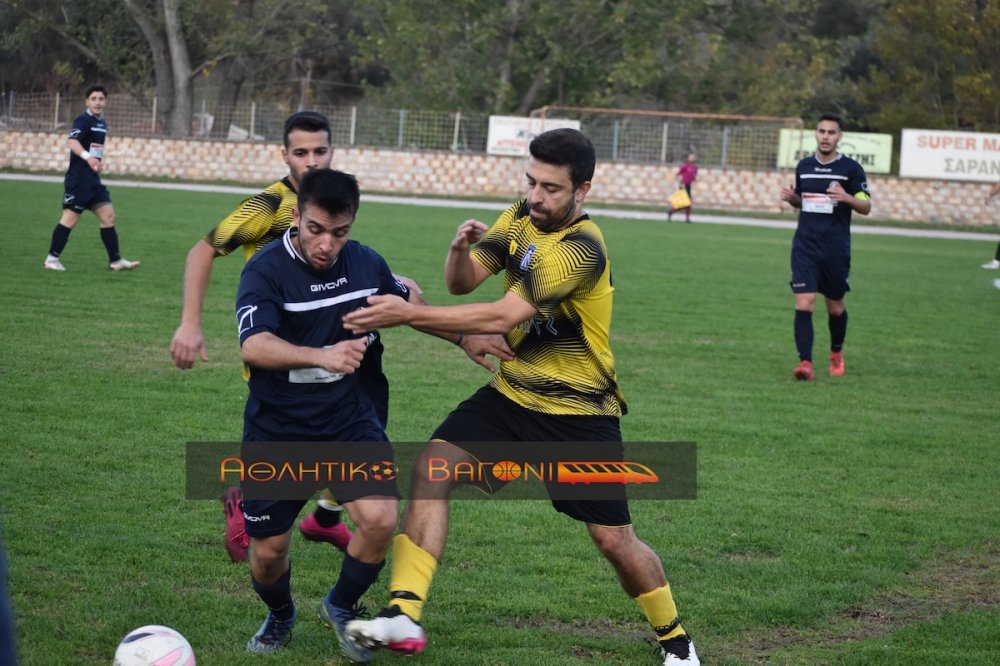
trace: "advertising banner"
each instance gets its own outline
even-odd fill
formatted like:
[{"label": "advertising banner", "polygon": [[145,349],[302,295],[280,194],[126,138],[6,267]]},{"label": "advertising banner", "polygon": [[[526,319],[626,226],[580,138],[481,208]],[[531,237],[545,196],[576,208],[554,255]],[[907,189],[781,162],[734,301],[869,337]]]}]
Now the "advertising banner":
[{"label": "advertising banner", "polygon": [[914,129],[904,129],[901,136],[900,173],[902,177],[989,182],[1000,180],[1000,134]]},{"label": "advertising banner", "polygon": [[[865,170],[867,174],[886,174],[891,172],[891,165],[893,138],[891,134],[844,132],[838,147],[839,152],[857,161]],[[780,129],[778,168],[794,168],[800,160],[815,153],[816,149],[815,130]]]},{"label": "advertising banner", "polygon": [[490,116],[489,121],[487,149],[488,154],[497,155],[522,156],[528,156],[528,145],[533,138],[541,132],[559,128],[565,128],[580,129],[580,122],[575,120],[552,118],[545,118],[544,121],[536,118],[501,116]]}]

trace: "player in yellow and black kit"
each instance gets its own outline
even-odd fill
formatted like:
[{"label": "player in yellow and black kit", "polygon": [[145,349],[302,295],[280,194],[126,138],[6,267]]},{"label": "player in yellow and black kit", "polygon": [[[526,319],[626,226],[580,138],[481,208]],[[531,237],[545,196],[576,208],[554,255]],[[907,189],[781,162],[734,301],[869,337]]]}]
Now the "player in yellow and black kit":
[{"label": "player in yellow and black kit", "polygon": [[[495,451],[504,442],[572,442],[576,446],[592,446],[613,457],[623,451],[619,419],[627,410],[616,380],[614,360],[609,343],[613,293],[610,262],[600,229],[582,209],[595,168],[595,151],[589,140],[577,130],[559,129],[540,134],[530,142],[526,198],[503,213],[492,228],[474,219],[460,224],[446,260],[446,281],[452,294],[468,294],[493,274],[504,271],[504,296],[497,301],[441,307],[411,304],[392,296],[368,297],[368,307],[345,315],[345,326],[357,333],[402,324],[451,332],[504,333],[516,357],[503,363],[491,382],[457,407],[436,430],[413,471],[409,502],[402,532],[395,540],[389,605],[373,620],[348,622],[347,636],[364,648],[382,647],[410,654],[424,650],[427,640],[419,621],[447,537],[449,484],[430,477],[428,461],[441,459],[469,463],[503,458],[483,458],[483,450]],[[626,593],[635,598],[657,636],[664,666],[700,664],[692,642],[680,621],[659,557],[634,532],[624,490],[612,500],[557,499],[549,489],[555,509],[584,524],[597,549],[611,562]]]},{"label": "player in yellow and black kit", "polygon": [[624,400],[618,388],[608,336],[611,318],[612,294],[610,266],[600,230],[584,212],[570,225],[555,231],[542,231],[532,224],[528,200],[522,200],[506,211],[472,251],[472,257],[492,275],[504,271],[504,289],[535,305],[539,312],[507,333],[508,344],[518,352],[515,359],[503,365],[489,386],[525,408],[542,413],[621,416]]}]

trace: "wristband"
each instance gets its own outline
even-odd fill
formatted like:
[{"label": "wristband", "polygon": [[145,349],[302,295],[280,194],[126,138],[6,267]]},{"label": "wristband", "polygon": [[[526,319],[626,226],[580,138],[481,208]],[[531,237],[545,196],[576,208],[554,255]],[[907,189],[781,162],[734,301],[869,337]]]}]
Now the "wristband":
[{"label": "wristband", "polygon": [[83,150],[79,155],[80,158],[86,161],[90,159],[91,155],[87,150]]},{"label": "wristband", "polygon": [[464,334],[459,334],[457,339],[453,342],[456,346],[460,346],[463,341],[465,337]]}]

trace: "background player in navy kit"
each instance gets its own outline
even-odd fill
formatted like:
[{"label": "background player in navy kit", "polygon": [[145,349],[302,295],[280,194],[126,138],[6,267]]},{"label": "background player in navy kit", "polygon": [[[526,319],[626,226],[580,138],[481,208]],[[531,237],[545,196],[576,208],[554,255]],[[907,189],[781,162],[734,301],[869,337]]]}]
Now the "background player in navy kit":
[{"label": "background player in navy kit", "polygon": [[71,233],[85,210],[91,209],[98,218],[101,238],[108,253],[109,267],[112,271],[130,270],[135,268],[141,263],[122,258],[119,251],[119,242],[115,226],[115,214],[110,195],[100,178],[107,135],[107,125],[103,115],[108,94],[102,85],[91,85],[85,92],[87,110],[76,118],[67,142],[71,153],[69,165],[64,181],[63,210],[61,218],[54,229],[48,255],[43,263],[46,270],[65,271],[60,258]]},{"label": "background player in navy kit", "polygon": [[[294,224],[278,241],[262,249],[245,267],[239,285],[236,307],[243,361],[250,367],[249,391],[244,420],[244,440],[260,442],[285,441],[384,442],[391,457],[383,421],[369,392],[360,388],[359,372],[371,336],[358,336],[343,328],[342,318],[371,295],[390,294],[423,304],[423,298],[393,274],[383,258],[371,249],[348,239],[361,198],[355,177],[329,168],[309,171],[301,180]],[[367,663],[371,652],[345,639],[344,628],[359,598],[375,581],[383,565],[397,521],[398,499],[393,481],[392,495],[370,496],[350,488],[333,489],[358,528],[348,546],[338,581],[320,605],[319,616],[336,631],[343,652],[354,662]],[[244,499],[242,505],[251,544],[250,562],[254,589],[269,608],[268,617],[246,647],[252,652],[271,652],[288,643],[297,614],[291,599],[289,548],[293,523],[306,501],[268,501]]]},{"label": "background player in navy kit", "polygon": [[800,362],[792,374],[797,380],[813,380],[812,352],[814,331],[812,319],[817,293],[825,295],[831,341],[829,375],[840,376],[844,373],[843,347],[849,318],[843,301],[849,288],[850,252],[850,224],[852,211],[867,215],[872,210],[866,174],[857,162],[836,152],[842,136],[842,120],[835,114],[822,114],[816,128],[817,150],[813,156],[802,159],[797,165],[795,185],[783,188],[780,195],[782,200],[799,209],[798,224],[793,240],[791,256],[792,279],[790,283],[795,296],[794,336]]}]

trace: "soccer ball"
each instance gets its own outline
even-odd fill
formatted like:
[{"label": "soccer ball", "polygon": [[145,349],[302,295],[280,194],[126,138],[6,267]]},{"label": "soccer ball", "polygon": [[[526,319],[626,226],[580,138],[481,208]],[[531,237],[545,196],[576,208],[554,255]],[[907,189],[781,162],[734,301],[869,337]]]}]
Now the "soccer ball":
[{"label": "soccer ball", "polygon": [[396,478],[397,474],[397,467],[392,461],[381,461],[372,464],[370,468],[372,478],[377,481],[389,481]]},{"label": "soccer ball", "polygon": [[189,643],[180,633],[166,626],[148,625],[139,628],[131,632],[123,638],[115,653],[114,666],[195,666],[195,659],[193,651]]}]

